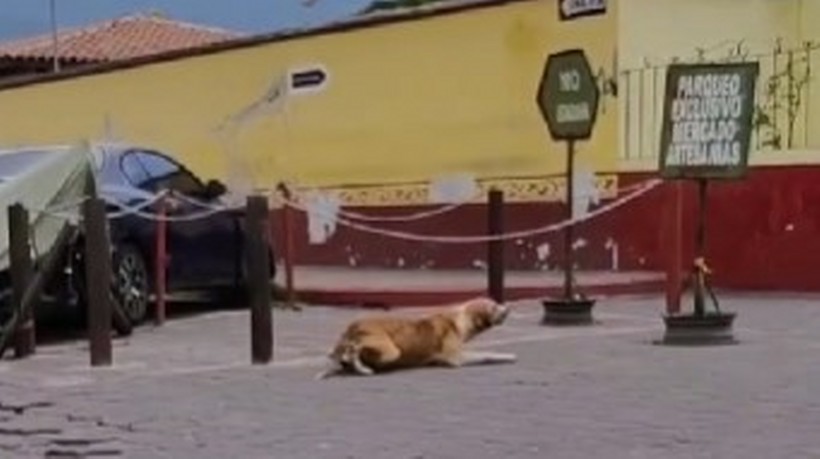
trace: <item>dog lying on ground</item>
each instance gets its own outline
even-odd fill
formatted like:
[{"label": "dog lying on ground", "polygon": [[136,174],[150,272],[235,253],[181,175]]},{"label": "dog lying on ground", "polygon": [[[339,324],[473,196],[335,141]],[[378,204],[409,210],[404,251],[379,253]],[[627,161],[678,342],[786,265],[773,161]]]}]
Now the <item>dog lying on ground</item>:
[{"label": "dog lying on ground", "polygon": [[510,354],[486,353],[468,353],[463,350],[464,344],[484,332],[503,323],[509,314],[511,308],[487,298],[476,298],[463,303],[449,306],[434,314],[417,318],[389,316],[363,318],[355,321],[348,326],[329,355],[329,368],[318,374],[316,378],[321,379],[337,374],[351,374],[366,375],[407,368],[430,366],[458,367],[468,365],[515,362],[517,356]]}]

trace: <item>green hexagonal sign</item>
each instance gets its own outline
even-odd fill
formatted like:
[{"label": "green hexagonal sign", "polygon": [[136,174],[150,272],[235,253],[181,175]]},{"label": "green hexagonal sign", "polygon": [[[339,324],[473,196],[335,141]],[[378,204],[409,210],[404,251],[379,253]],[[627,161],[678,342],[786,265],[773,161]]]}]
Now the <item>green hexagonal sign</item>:
[{"label": "green hexagonal sign", "polygon": [[553,140],[584,140],[590,138],[596,120],[599,97],[599,90],[589,63],[583,50],[573,49],[549,55],[547,59],[537,93],[537,103],[546,122]]}]

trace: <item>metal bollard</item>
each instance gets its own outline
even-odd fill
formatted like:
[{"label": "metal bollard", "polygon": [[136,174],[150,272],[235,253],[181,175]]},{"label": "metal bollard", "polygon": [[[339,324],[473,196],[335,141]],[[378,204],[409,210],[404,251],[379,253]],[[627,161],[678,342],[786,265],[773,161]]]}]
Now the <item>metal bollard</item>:
[{"label": "metal bollard", "polygon": [[156,299],[155,320],[155,324],[159,326],[164,324],[166,317],[166,276],[167,254],[167,229],[168,223],[164,218],[167,214],[167,202],[165,197],[161,197],[158,202],[158,208],[157,213],[159,218],[156,223],[155,260],[155,295]]},{"label": "metal bollard", "polygon": [[[294,236],[295,214],[292,207],[288,204],[292,198],[292,194],[285,184],[280,183],[277,187],[285,201],[285,205],[281,208],[282,224],[282,244],[281,251],[284,269],[285,287],[285,305],[286,309],[295,310],[301,309],[296,305],[296,296],[294,283],[295,245]],[[271,241],[275,240],[271,232]],[[271,231],[273,231],[273,225],[271,225]]]},{"label": "metal bollard", "polygon": [[666,310],[667,314],[675,314],[681,312],[681,301],[683,281],[683,275],[682,271],[683,263],[682,237],[683,225],[683,190],[682,183],[677,182],[673,184],[667,184],[666,196],[671,203],[669,206],[668,216],[671,236],[670,253],[667,269],[666,294]]}]

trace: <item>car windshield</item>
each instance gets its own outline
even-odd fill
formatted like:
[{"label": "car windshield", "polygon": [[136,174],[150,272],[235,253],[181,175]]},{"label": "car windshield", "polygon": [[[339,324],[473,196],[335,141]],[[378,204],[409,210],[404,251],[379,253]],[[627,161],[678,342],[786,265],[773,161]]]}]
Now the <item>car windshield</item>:
[{"label": "car windshield", "polygon": [[0,154],[0,181],[4,181],[18,176],[34,166],[40,160],[47,155],[51,154],[51,152],[40,150],[24,150],[4,154]]},{"label": "car windshield", "polygon": [[123,172],[130,182],[143,190],[155,192],[165,189],[169,189],[190,195],[196,195],[203,192],[203,186],[197,178],[178,164],[161,155],[147,151],[133,150],[122,157],[120,164]]}]

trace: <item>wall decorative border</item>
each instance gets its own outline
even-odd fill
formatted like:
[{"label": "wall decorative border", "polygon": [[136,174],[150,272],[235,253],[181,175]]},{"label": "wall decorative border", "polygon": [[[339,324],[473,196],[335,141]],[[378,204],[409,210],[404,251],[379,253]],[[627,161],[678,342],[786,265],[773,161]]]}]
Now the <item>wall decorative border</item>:
[{"label": "wall decorative border", "polygon": [[[362,185],[317,187],[295,187],[297,197],[316,192],[337,196],[342,207],[379,207],[432,205],[436,203],[431,199],[430,183],[422,182],[415,183]],[[543,177],[478,179],[477,183],[479,191],[476,197],[469,202],[479,204],[486,202],[486,193],[494,187],[504,192],[506,202],[524,203],[529,202],[559,202],[564,200],[565,192],[565,178],[560,176]],[[601,199],[610,199],[617,196],[618,188],[618,178],[616,174],[595,175],[595,187]]]}]

